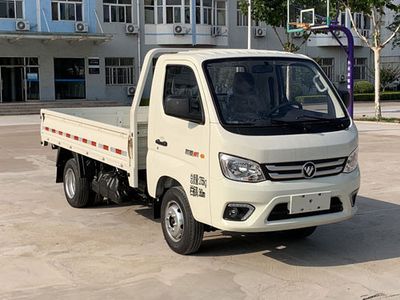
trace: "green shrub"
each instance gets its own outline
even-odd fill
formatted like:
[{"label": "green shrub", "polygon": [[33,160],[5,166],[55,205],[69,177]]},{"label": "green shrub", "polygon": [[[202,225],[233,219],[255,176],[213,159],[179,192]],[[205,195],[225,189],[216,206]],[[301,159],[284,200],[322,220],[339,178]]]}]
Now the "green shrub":
[{"label": "green shrub", "polygon": [[303,104],[311,104],[326,103],[327,99],[327,96],[325,95],[310,95],[306,96],[299,96],[295,97],[295,100]]},{"label": "green shrub", "polygon": [[371,83],[367,81],[356,81],[354,87],[354,92],[357,94],[373,93],[374,91],[374,85]]},{"label": "green shrub", "polygon": [[[380,100],[385,101],[389,101],[400,100],[400,92],[385,92],[381,94],[381,96]],[[356,101],[374,101],[375,94],[373,93],[361,93],[359,94],[355,94],[354,99]]]}]

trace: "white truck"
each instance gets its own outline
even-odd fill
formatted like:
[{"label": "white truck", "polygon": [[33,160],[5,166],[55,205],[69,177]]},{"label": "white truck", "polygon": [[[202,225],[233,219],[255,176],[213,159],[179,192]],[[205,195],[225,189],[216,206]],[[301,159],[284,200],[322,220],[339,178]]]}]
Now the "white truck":
[{"label": "white truck", "polygon": [[[131,107],[105,108],[61,109],[41,110],[41,145],[51,145],[58,150],[56,182],[63,182],[66,199],[71,206],[79,208],[90,206],[96,200],[108,200],[118,203],[131,199],[133,190],[146,196],[153,209],[155,218],[160,218],[165,239],[172,250],[181,254],[195,253],[201,245],[204,232],[217,229],[234,232],[287,231],[298,237],[305,237],[313,233],[316,226],[350,219],[356,211],[356,198],[360,182],[360,172],[358,166],[358,132],[338,93],[317,64],[306,56],[273,51],[239,50],[202,50],[154,49],[147,54]],[[140,106],[144,102],[146,90],[151,92],[148,106]]]}]

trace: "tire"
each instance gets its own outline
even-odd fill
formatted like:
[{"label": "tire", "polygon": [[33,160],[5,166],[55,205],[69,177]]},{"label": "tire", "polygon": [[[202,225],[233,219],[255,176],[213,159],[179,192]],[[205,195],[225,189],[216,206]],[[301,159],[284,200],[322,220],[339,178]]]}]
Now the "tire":
[{"label": "tire", "polygon": [[295,229],[286,231],[285,234],[287,234],[288,237],[295,239],[303,239],[308,237],[314,233],[317,227],[315,226],[311,227],[310,227]]},{"label": "tire", "polygon": [[193,216],[185,193],[182,187],[171,187],[165,194],[161,206],[161,224],[165,240],[171,249],[176,253],[185,255],[197,252],[202,242],[204,231],[204,225],[201,223],[196,221]]},{"label": "tire", "polygon": [[72,207],[77,208],[82,208],[87,207],[93,204],[95,200],[95,193],[91,192],[89,180],[85,178],[82,178],[79,169],[78,164],[75,158],[70,158],[66,163],[64,168],[63,177],[63,183],[65,196],[68,202]]}]

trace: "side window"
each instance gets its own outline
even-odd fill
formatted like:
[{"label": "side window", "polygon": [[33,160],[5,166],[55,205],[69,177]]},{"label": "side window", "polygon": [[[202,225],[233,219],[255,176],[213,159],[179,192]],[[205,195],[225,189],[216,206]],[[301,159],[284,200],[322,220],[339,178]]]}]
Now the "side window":
[{"label": "side window", "polygon": [[198,84],[193,70],[189,67],[181,65],[171,65],[166,67],[166,76],[164,90],[164,111],[167,115],[198,123],[204,123],[203,114],[201,102],[201,98]]}]

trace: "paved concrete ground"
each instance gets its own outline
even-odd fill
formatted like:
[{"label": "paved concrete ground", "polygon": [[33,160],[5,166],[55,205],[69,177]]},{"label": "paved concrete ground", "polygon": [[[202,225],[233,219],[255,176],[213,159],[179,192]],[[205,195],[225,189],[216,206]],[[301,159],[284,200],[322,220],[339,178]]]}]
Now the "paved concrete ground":
[{"label": "paved concrete ground", "polygon": [[362,170],[362,186],[359,199],[359,212],[352,220],[319,228],[314,235],[303,241],[295,241],[273,234],[240,235],[230,236],[219,232],[208,234],[198,255],[187,257],[177,255],[170,251],[163,239],[159,223],[152,220],[148,209],[138,204],[127,206],[105,206],[88,209],[74,209],[68,206],[63,195],[62,186],[54,183],[54,166],[55,152],[39,146],[38,125],[0,126],[0,299],[248,299],[400,299],[400,124],[378,125],[371,123],[360,123],[360,162]]},{"label": "paved concrete ground", "polygon": [[[400,101],[395,102],[391,101],[382,101],[381,103],[382,107],[382,111],[383,117],[392,118],[400,118]],[[372,102],[356,102],[354,112],[355,116],[360,117],[373,117],[375,114],[375,110],[374,103]]]}]

